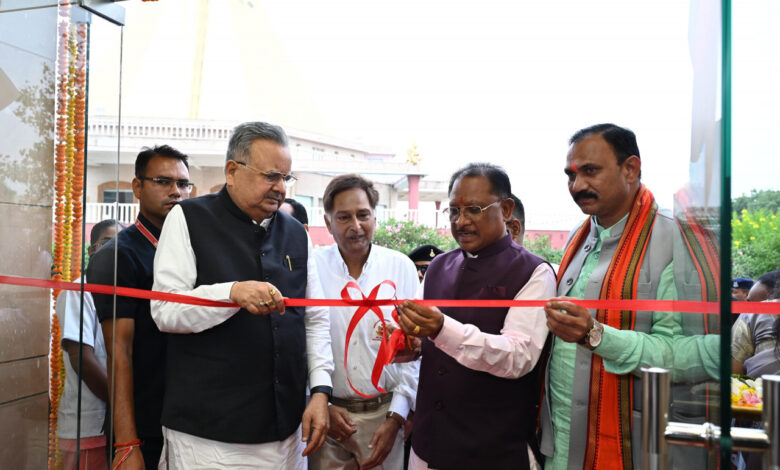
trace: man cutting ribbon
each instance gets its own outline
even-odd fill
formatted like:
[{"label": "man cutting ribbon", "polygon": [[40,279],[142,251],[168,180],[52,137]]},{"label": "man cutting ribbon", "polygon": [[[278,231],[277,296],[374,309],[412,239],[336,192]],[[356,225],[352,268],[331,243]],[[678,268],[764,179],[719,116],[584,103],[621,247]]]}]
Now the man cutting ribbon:
[{"label": "man cutting ribbon", "polygon": [[[152,316],[162,331],[169,333],[168,370],[162,420],[166,451],[163,456],[169,469],[247,467],[265,469],[305,469],[305,456],[320,448],[328,429],[327,401],[331,390],[332,359],[327,310],[321,307],[286,307],[282,298],[322,297],[307,232],[297,220],[277,209],[294,180],[286,134],[280,127],[256,121],[237,125],[229,141],[225,166],[226,184],[218,193],[195,198],[173,209],[163,228],[155,263],[155,290],[193,295],[215,300],[233,301],[239,307],[213,308],[152,301]],[[306,383],[311,387],[311,401],[306,403]]]},{"label": "man cutting ribbon", "polygon": [[[466,468],[521,469],[537,468],[536,428],[540,390],[540,361],[548,335],[544,311],[541,307],[483,308],[464,307],[430,308],[411,302],[404,302],[399,322],[405,333],[423,338],[420,380],[412,434],[412,451],[409,469],[461,469]],[[512,216],[513,203],[509,178],[502,169],[490,164],[469,164],[453,174],[449,186],[449,215],[452,233],[460,248],[435,257],[428,269],[421,288],[425,299],[546,299],[555,293],[555,276],[549,264],[512,241],[505,224]]]},{"label": "man cutting ribbon", "polygon": [[[393,306],[372,308],[330,307],[331,343],[335,365],[333,377],[334,388],[329,409],[331,426],[328,438],[319,452],[311,456],[308,467],[313,470],[364,468],[402,469],[403,463],[403,425],[410,411],[414,408],[420,361],[388,364],[375,384],[383,393],[373,396],[377,391],[371,378],[376,369],[373,358],[386,351],[389,333],[375,312],[380,311],[389,326]],[[372,244],[376,224],[375,209],[380,197],[372,183],[357,174],[337,176],[326,187],[323,197],[326,226],[336,241],[334,245],[315,251],[316,263],[325,296],[331,298],[348,296],[355,287],[369,294],[369,299],[393,297],[413,298],[419,284],[415,267],[411,260],[401,253]],[[353,315],[366,313],[353,325]]]},{"label": "man cutting ribbon", "polygon": [[[570,235],[559,271],[558,294],[566,297],[552,298],[545,308],[550,330],[556,337],[553,344],[542,417],[542,452],[549,457],[545,468],[627,469],[639,468],[640,400],[635,396],[642,386],[631,373],[644,366],[656,366],[671,369],[673,381],[698,380],[707,376],[718,376],[718,335],[692,334],[695,316],[689,315],[684,323],[678,314],[663,312],[599,309],[591,311],[570,301],[574,299],[678,299],[675,275],[690,260],[687,251],[674,248],[681,243],[679,230],[671,214],[659,209],[651,192],[641,182],[641,162],[635,135],[632,131],[612,124],[599,124],[579,131],[572,136],[564,170],[568,178],[569,192],[582,211],[590,217]],[[700,290],[697,277],[684,283]],[[674,468],[692,468],[679,460]],[[704,468],[700,460],[693,468]],[[692,456],[680,454],[681,460]]]}]

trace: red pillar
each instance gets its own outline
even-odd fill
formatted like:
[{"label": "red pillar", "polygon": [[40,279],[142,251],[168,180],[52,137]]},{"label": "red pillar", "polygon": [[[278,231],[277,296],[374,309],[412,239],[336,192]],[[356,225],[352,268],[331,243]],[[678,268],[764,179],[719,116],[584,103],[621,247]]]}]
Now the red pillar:
[{"label": "red pillar", "polygon": [[416,213],[418,209],[419,197],[419,189],[420,175],[407,175],[408,183],[408,206],[410,214],[415,213],[413,220],[419,220]]}]

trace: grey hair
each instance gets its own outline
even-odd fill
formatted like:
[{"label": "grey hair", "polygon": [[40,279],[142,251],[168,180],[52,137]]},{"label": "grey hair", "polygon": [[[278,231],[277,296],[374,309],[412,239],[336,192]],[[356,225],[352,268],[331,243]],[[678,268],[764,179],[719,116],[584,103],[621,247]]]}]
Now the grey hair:
[{"label": "grey hair", "polygon": [[234,160],[238,162],[247,163],[249,152],[251,145],[255,140],[262,139],[269,140],[285,147],[288,147],[288,139],[286,134],[282,127],[262,122],[246,122],[236,126],[233,130],[228,145],[226,161]]}]

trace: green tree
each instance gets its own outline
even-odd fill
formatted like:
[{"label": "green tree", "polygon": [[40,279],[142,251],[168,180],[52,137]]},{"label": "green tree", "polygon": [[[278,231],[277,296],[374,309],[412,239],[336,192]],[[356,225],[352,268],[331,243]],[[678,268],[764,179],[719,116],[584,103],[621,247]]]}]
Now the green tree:
[{"label": "green tree", "polygon": [[533,253],[553,264],[560,264],[564,250],[557,250],[552,248],[548,235],[541,235],[536,237],[532,242],[527,236],[524,241],[524,247]]},{"label": "green tree", "polygon": [[770,190],[758,190],[752,189],[749,195],[743,195],[738,197],[733,200],[733,209],[737,214],[741,214],[743,210],[752,211],[750,212],[763,210],[769,213],[777,213],[780,209],[780,191]]},{"label": "green tree", "polygon": [[429,244],[436,246],[445,251],[455,248],[457,244],[453,238],[449,233],[441,233],[435,229],[421,225],[413,221],[400,221],[393,219],[389,219],[384,223],[379,225],[375,232],[373,242],[378,245],[399,251],[405,254],[407,254],[420,245]]},{"label": "green tree", "polygon": [[777,227],[780,223],[776,213],[761,209],[754,211],[742,209],[739,213],[735,212],[732,217],[733,261],[733,277],[748,277],[754,279],[762,274],[773,270],[777,270],[780,266],[780,231]]}]

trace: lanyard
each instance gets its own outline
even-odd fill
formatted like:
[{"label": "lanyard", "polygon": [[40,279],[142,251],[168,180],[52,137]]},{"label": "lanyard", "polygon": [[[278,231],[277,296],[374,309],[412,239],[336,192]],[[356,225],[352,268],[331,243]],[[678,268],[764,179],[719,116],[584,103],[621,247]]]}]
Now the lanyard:
[{"label": "lanyard", "polygon": [[136,219],[135,224],[139,230],[155,248],[157,248],[158,242],[157,238],[144,226],[140,219]]}]

